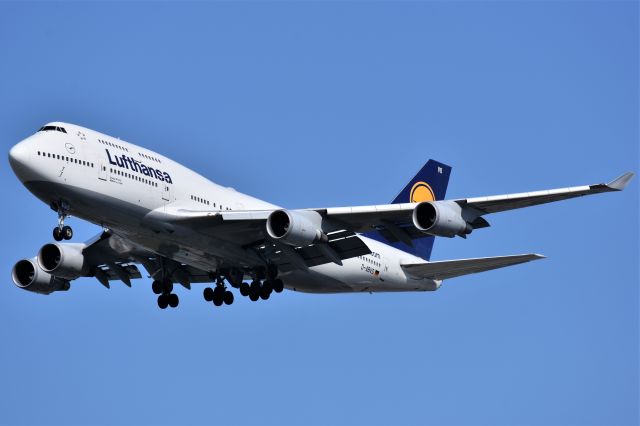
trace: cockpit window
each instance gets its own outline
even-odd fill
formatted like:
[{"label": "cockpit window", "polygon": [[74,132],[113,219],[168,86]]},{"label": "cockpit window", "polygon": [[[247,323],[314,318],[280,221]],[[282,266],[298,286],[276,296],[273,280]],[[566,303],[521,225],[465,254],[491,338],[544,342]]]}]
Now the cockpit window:
[{"label": "cockpit window", "polygon": [[65,133],[67,133],[65,129],[63,127],[55,126],[43,126],[37,131],[57,131]]}]

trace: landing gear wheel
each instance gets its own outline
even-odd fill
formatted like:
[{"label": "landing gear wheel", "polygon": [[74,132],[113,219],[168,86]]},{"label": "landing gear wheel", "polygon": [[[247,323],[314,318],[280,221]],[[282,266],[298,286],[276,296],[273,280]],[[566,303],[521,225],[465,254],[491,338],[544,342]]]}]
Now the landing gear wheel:
[{"label": "landing gear wheel", "polygon": [[53,228],[53,236],[54,240],[58,241],[62,241],[63,238],[61,229],[59,228],[61,227],[55,226],[57,227]]},{"label": "landing gear wheel", "polygon": [[250,287],[249,296],[252,301],[256,301],[259,299],[260,295],[260,282],[256,280],[251,283]]},{"label": "landing gear wheel", "polygon": [[168,303],[171,308],[175,308],[178,306],[179,302],[179,298],[177,294],[176,294],[173,293],[166,296],[168,300]]},{"label": "landing gear wheel", "polygon": [[210,302],[213,300],[214,292],[214,291],[212,288],[208,287],[204,289],[203,294],[205,301]]},{"label": "landing gear wheel", "polygon": [[152,283],[152,290],[154,294],[161,294],[162,292],[162,284],[160,281],[156,280],[155,279]]},{"label": "landing gear wheel", "polygon": [[168,294],[169,294],[172,292],[173,288],[173,284],[170,280],[166,280],[164,281],[163,282],[163,293]]},{"label": "landing gear wheel", "polygon": [[234,300],[234,296],[232,292],[230,291],[225,291],[224,295],[223,300],[226,305],[230,305],[232,304]]},{"label": "landing gear wheel", "polygon": [[284,284],[282,280],[278,278],[279,279],[275,279],[272,284],[273,285],[273,289],[276,293],[280,293],[282,292],[284,288]]},{"label": "landing gear wheel", "polygon": [[213,291],[213,304],[216,306],[221,306],[224,302],[224,288],[220,287],[216,287]]},{"label": "landing gear wheel", "polygon": [[160,309],[166,309],[169,304],[169,301],[167,295],[162,295],[158,296],[157,302]]},{"label": "landing gear wheel", "polygon": [[241,295],[246,297],[247,296],[250,294],[250,287],[248,283],[242,282],[240,285],[240,293]]},{"label": "landing gear wheel", "polygon": [[262,286],[260,290],[260,298],[262,298],[264,300],[268,300],[270,296],[271,292],[269,288],[265,286]]},{"label": "landing gear wheel", "polygon": [[69,226],[64,226],[61,231],[61,235],[64,240],[70,240],[73,236],[73,231],[71,227]]}]

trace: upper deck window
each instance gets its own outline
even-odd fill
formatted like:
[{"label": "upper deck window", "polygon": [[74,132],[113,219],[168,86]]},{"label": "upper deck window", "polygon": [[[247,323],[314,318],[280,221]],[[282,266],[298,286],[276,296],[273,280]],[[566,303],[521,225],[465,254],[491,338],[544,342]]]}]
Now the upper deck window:
[{"label": "upper deck window", "polygon": [[65,133],[67,133],[65,129],[63,127],[55,126],[43,126],[37,131],[57,131]]}]

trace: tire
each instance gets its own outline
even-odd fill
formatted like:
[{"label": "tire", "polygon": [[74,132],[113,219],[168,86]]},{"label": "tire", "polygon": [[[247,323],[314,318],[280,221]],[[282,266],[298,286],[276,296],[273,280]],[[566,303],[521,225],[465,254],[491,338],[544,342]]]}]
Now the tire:
[{"label": "tire", "polygon": [[226,305],[230,305],[232,304],[234,300],[234,296],[232,292],[231,291],[227,291],[224,293],[224,297],[223,300]]},{"label": "tire", "polygon": [[61,234],[63,239],[66,240],[70,240],[73,236],[73,232],[72,228],[68,226],[64,226],[62,229]]},{"label": "tire", "polygon": [[282,280],[281,279],[277,279],[273,281],[273,288],[276,293],[280,293],[282,292],[284,288],[284,284]]},{"label": "tire", "polygon": [[262,287],[260,290],[260,298],[262,298],[264,300],[268,300],[270,296],[271,292],[270,292],[268,287]]},{"label": "tire", "polygon": [[60,228],[59,227],[55,227],[53,230],[53,237],[55,241],[62,241],[62,233]]},{"label": "tire", "polygon": [[162,295],[158,296],[157,302],[160,309],[166,309],[168,305],[168,299],[166,295]]},{"label": "tire", "polygon": [[221,306],[224,302],[224,293],[217,291],[219,292],[214,291],[213,296],[213,304],[216,306]]},{"label": "tire", "polygon": [[163,292],[166,294],[170,294],[173,290],[173,283],[169,280],[165,280],[163,283]]},{"label": "tire", "polygon": [[258,301],[260,297],[258,293],[252,291],[249,295],[250,300],[256,302],[254,301]]},{"label": "tire", "polygon": [[208,287],[204,289],[203,294],[205,301],[210,302],[214,299],[213,298],[214,292],[212,288]]},{"label": "tire", "polygon": [[171,308],[176,308],[179,304],[179,297],[177,296],[178,295],[173,293],[166,296],[168,300],[168,303]]},{"label": "tire", "polygon": [[262,285],[262,289],[266,291],[270,294],[273,290],[273,282],[270,280],[266,280]]},{"label": "tire", "polygon": [[152,284],[152,290],[154,294],[161,294],[162,292],[162,284],[160,281],[156,280],[154,280]]},{"label": "tire", "polygon": [[240,285],[240,294],[245,297],[249,295],[250,291],[250,287],[248,283],[242,282]]}]

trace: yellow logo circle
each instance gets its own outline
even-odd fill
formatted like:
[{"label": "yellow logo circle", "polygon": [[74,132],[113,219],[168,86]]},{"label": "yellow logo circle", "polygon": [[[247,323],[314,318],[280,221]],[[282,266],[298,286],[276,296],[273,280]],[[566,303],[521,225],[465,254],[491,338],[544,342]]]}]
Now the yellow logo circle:
[{"label": "yellow logo circle", "polygon": [[426,201],[435,201],[435,196],[433,191],[431,187],[425,182],[420,181],[415,183],[412,188],[410,194],[410,202],[414,203]]}]

